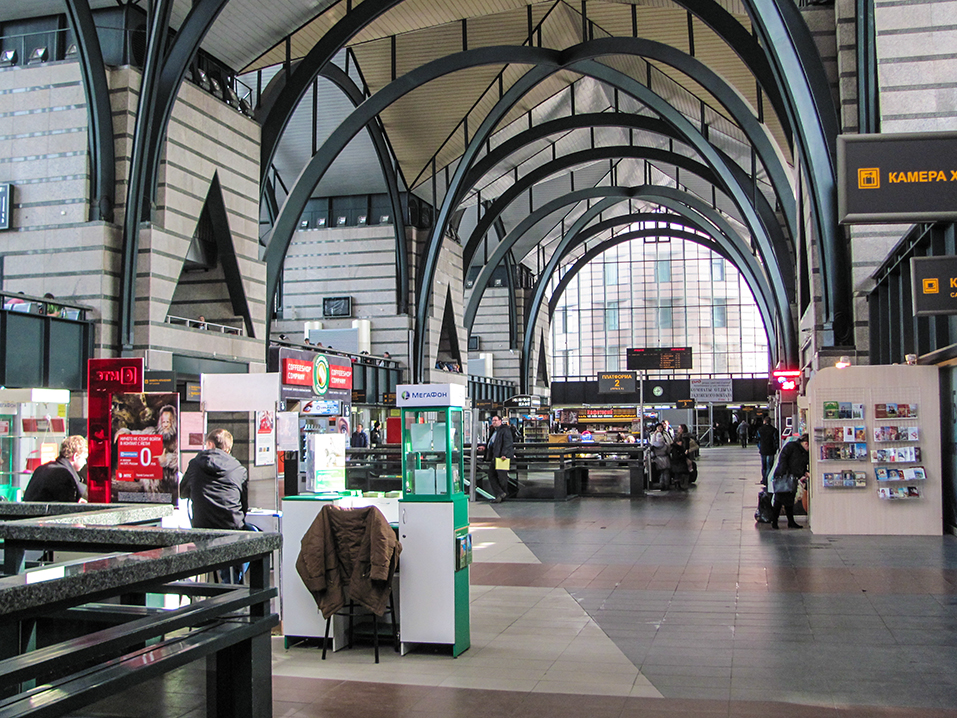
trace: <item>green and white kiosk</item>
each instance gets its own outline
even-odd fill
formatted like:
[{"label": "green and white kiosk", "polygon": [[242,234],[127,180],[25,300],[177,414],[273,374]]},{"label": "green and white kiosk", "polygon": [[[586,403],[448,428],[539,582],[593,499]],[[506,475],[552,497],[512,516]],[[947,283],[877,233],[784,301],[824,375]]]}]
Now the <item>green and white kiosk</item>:
[{"label": "green and white kiosk", "polygon": [[469,566],[472,557],[471,536],[469,532],[468,503],[464,490],[463,414],[465,386],[451,384],[401,385],[396,387],[397,406],[401,407],[403,496],[399,504],[399,536],[403,547],[400,560],[400,630],[403,654],[416,644],[450,645],[453,658],[470,648],[469,586]]}]

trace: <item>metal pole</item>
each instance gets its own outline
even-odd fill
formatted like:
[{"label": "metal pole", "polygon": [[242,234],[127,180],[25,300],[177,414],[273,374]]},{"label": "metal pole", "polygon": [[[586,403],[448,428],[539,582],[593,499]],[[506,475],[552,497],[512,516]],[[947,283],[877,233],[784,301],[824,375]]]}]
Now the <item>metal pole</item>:
[{"label": "metal pole", "polygon": [[710,436],[709,446],[714,446],[715,442],[715,438],[713,412],[713,402],[709,402],[708,405],[709,436]]},{"label": "metal pole", "polygon": [[472,426],[470,448],[469,488],[469,500],[475,503],[476,495],[476,479],[477,457],[477,448],[479,423],[478,419],[479,409],[473,406],[471,411],[472,417]]}]

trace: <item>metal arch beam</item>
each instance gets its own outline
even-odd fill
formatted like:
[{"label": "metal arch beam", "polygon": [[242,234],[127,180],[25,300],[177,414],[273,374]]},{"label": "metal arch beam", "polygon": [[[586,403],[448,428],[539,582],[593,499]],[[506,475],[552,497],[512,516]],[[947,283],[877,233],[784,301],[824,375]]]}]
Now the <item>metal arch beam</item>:
[{"label": "metal arch beam", "polygon": [[697,17],[714,31],[742,61],[752,73],[770,102],[789,140],[792,134],[791,116],[783,96],[773,68],[766,55],[764,49],[750,32],[743,27],[739,21],[718,2],[711,0],[673,0],[677,5],[683,7]]},{"label": "metal arch beam", "polygon": [[368,123],[394,102],[423,84],[459,70],[482,65],[512,63],[551,68],[551,72],[558,70],[561,60],[561,53],[550,49],[522,47],[496,47],[492,46],[466,51],[430,62],[399,78],[377,92],[358,107],[330,135],[303,169],[286,198],[272,231],[264,256],[267,266],[267,317],[271,317],[278,275],[290,241],[306,203],[321,178],[351,139]]},{"label": "metal arch beam", "polygon": [[[497,147],[474,164],[463,182],[464,187],[471,188],[496,165],[518,150],[549,135],[589,127],[623,127],[656,133],[672,139],[684,140],[670,125],[659,119],[647,116],[604,112],[567,116],[538,125],[514,136]],[[758,208],[774,243],[776,255],[784,265],[784,274],[789,275],[793,270],[792,252],[780,231],[772,208],[765,202],[761,202]],[[752,181],[743,168],[719,150],[740,185],[744,186]],[[464,249],[464,265],[470,266],[478,245],[473,246],[467,243]],[[777,197],[783,206],[788,199],[794,204],[794,195],[787,197]],[[797,236],[795,227],[789,226],[791,237]]]},{"label": "metal arch beam", "polygon": [[530,214],[511,231],[497,246],[476,278],[463,317],[463,323],[467,328],[472,326],[479,304],[493,272],[518,239],[540,221],[552,213],[575,203],[592,199],[602,200],[597,204],[586,209],[569,230],[568,234],[578,232],[596,215],[623,199],[632,199],[641,188],[603,187],[595,187],[571,192],[547,203]]},{"label": "metal arch beam", "polygon": [[[766,334],[773,332],[779,338],[784,337],[785,352],[794,351],[793,332],[790,319],[791,315],[789,306],[782,307],[774,302],[774,295],[753,256],[741,251],[742,247],[735,241],[736,236],[730,226],[715,225],[717,232],[706,230],[721,247],[721,237],[730,240],[728,255],[737,255],[740,262],[729,256],[730,260],[743,274],[764,320]],[[530,303],[522,347],[522,363],[521,380],[527,383],[529,374],[528,355],[534,336],[531,328],[536,321],[544,299],[548,280],[557,269],[560,262],[570,249],[580,243],[579,238],[569,232],[563,240],[562,246],[555,251],[549,264],[539,277]],[[653,200],[694,221],[696,208],[682,206],[681,198],[690,199],[693,204],[700,204],[695,198],[676,189],[659,196],[656,190],[669,189],[661,187],[648,187],[645,199]],[[776,343],[773,359],[777,359],[777,349],[781,342]],[[775,316],[780,320],[780,325],[775,325]]]},{"label": "metal arch beam", "polygon": [[135,292],[140,226],[144,196],[149,194],[147,167],[149,150],[148,142],[152,119],[155,113],[159,76],[162,69],[163,55],[173,0],[156,0],[149,9],[147,48],[138,103],[131,154],[124,218],[120,284],[120,295],[118,309],[118,349],[122,355],[132,351],[134,344]]},{"label": "metal arch beam", "polygon": [[91,199],[93,199],[90,220],[114,221],[115,194],[116,190],[114,133],[108,83],[99,39],[88,0],[65,0],[66,13],[77,40],[82,79],[89,109],[90,129]]},{"label": "metal arch beam", "polygon": [[261,98],[263,103],[254,118],[262,125],[261,137],[261,183],[273,161],[281,137],[293,113],[319,72],[351,38],[380,16],[399,4],[403,0],[364,0],[353,8],[322,36],[287,78],[286,82],[267,97]]},{"label": "metal arch beam", "polygon": [[[793,334],[785,324],[790,316],[789,306],[780,304],[780,296],[773,293],[759,267],[727,223],[716,225],[718,232],[707,231],[719,244],[721,236],[729,241],[729,248],[737,258],[731,260],[744,276],[761,310],[766,323],[766,331],[777,329],[773,322],[775,316],[769,308],[774,306],[780,319],[782,332],[786,338]],[[536,283],[528,310],[522,351],[529,352],[533,338],[533,325],[536,321],[544,296],[548,281],[567,252],[582,241],[578,235],[579,230],[573,228],[562,239]],[[660,195],[654,190],[667,188],[648,187],[640,189],[643,199],[653,200],[683,216],[694,219],[693,211],[683,204],[681,200],[686,198],[697,204],[693,197],[677,190]],[[475,293],[476,289],[484,292],[484,285],[477,284],[470,299],[470,308],[474,299],[476,311],[482,296]],[[527,379],[528,368],[523,362],[523,380]],[[523,354],[524,363],[527,357]]]},{"label": "metal arch beam", "polygon": [[[740,185],[746,175],[738,166],[736,174],[732,168],[733,180],[725,181],[708,167],[688,157],[661,149],[637,146],[607,146],[569,154],[538,167],[510,187],[495,200],[475,228],[466,245],[464,261],[467,270],[482,238],[487,232],[492,222],[496,221],[506,207],[527,189],[543,179],[577,164],[604,159],[629,158],[650,160],[673,164],[690,172],[715,186],[730,186],[734,180]],[[762,253],[765,264],[774,262],[780,265],[779,252],[784,253],[784,258],[789,259],[784,239],[776,222],[773,211],[761,194],[755,196],[755,204],[761,219],[761,226],[771,242],[772,252],[770,257]]]},{"label": "metal arch beam", "polygon": [[[527,360],[534,336],[534,326],[543,301],[548,282],[569,250],[583,241],[576,232],[570,231],[565,236],[551,258],[548,265],[538,278],[529,307],[523,342],[522,369],[520,377],[526,383],[530,372]],[[745,252],[741,253],[741,246],[733,241],[734,233],[729,237],[720,230],[716,232],[708,231],[714,240],[720,243],[721,236],[731,240],[730,249],[737,250],[740,262],[731,260],[742,272],[758,304],[765,322],[766,331],[775,329],[774,315],[771,311],[772,293],[753,257]],[[652,199],[684,216],[694,217],[693,212],[672,198],[655,196],[655,187],[642,188],[643,199]],[[680,196],[686,193],[676,192]],[[779,308],[778,317],[782,313]]]},{"label": "metal arch beam", "polygon": [[[516,293],[514,283],[514,276],[513,271],[516,263],[515,262],[513,253],[509,252],[505,257],[506,275],[508,283],[509,348],[514,350],[518,348],[517,325],[518,327],[516,300]],[[500,241],[505,237],[506,233],[504,223],[500,221],[495,224],[494,229]]]},{"label": "metal arch beam", "polygon": [[426,325],[432,292],[432,284],[441,248],[444,242],[445,232],[453,212],[459,203],[463,179],[469,167],[494,129],[522,97],[557,69],[553,64],[540,64],[528,71],[507,90],[483,119],[459,160],[434,223],[426,246],[422,272],[418,273],[416,280],[416,308],[413,349],[413,372],[419,382],[423,380],[425,364],[424,360],[425,348],[424,329]]},{"label": "metal arch beam", "polygon": [[[553,315],[554,308],[553,303],[557,304],[557,300],[561,297],[571,280],[593,259],[602,253],[624,242],[649,236],[654,236],[660,230],[644,230],[623,233],[610,238],[590,249],[567,270],[553,293],[549,303],[549,317]],[[670,236],[694,242],[709,249],[731,261],[723,249],[715,242],[690,233],[679,230],[671,230]],[[759,310],[765,322],[765,334],[768,334],[767,327],[771,326],[768,311],[759,298],[755,297]],[[523,354],[523,375],[529,377],[529,367],[525,367],[525,358]]]},{"label": "metal arch beam", "polygon": [[[583,156],[588,160],[598,160],[608,157],[632,157],[656,159],[683,167],[715,185],[716,177],[708,168],[689,158],[663,150],[630,146],[626,147],[607,147],[571,154],[541,166],[524,177],[505,192],[489,208],[483,220],[494,221],[513,199],[543,177],[562,171],[571,165],[580,164]],[[523,222],[507,239],[508,245],[503,249],[501,243],[485,267],[479,272],[465,314],[467,325],[477,312],[479,302],[492,273],[501,259],[501,251],[511,251],[512,246],[533,225]],[[793,281],[783,271],[781,262],[774,253],[771,257],[763,256],[767,273],[775,278],[775,286],[778,292],[784,292],[777,304],[783,314],[793,295]],[[733,244],[739,244],[740,262],[747,262],[750,250],[736,235],[727,223],[718,226]],[[479,223],[466,246],[477,247],[479,239],[486,230]],[[769,214],[773,223],[773,211],[767,206],[762,214]],[[762,196],[758,203],[765,202]],[[783,238],[779,244],[783,245]]]},{"label": "metal arch beam", "polygon": [[[633,79],[602,64],[582,57],[589,57],[589,42],[560,52],[541,48],[517,47],[485,47],[454,54],[426,64],[391,83],[371,97],[352,113],[327,139],[320,150],[305,167],[283,206],[266,249],[268,317],[272,312],[278,272],[299,216],[318,181],[348,141],[369,121],[394,101],[426,82],[465,68],[489,64],[527,64],[545,72],[565,68],[596,78],[620,89],[660,114],[719,174],[726,169],[722,158],[685,117],[660,97]],[[767,237],[761,230],[759,219],[741,187],[731,186],[729,192],[766,256],[772,256]],[[424,354],[419,341],[416,356]],[[439,247],[429,246],[429,252],[437,252]]]},{"label": "metal arch beam", "polygon": [[[545,205],[523,221],[496,250],[476,279],[465,313],[465,326],[471,326],[492,272],[517,239],[540,220],[563,206],[587,199],[608,198],[627,199],[634,198],[652,200],[685,216],[691,211],[712,224],[720,235],[726,238],[739,259],[735,264],[750,280],[749,285],[760,303],[764,297],[769,307],[767,314],[769,320],[774,317],[769,308],[774,306],[780,325],[781,346],[788,357],[796,356],[794,331],[790,308],[786,294],[782,294],[782,283],[779,267],[773,265],[764,268],[771,279],[769,283],[750,250],[726,221],[716,211],[694,196],[671,188],[651,186],[634,188],[608,187],[597,187],[572,192]],[[540,287],[531,303],[532,311],[537,312],[544,295],[544,287]],[[574,237],[574,231],[568,231],[566,238]],[[559,248],[553,255],[553,259],[563,251]],[[535,317],[530,313],[529,323]],[[525,345],[531,339],[526,335]]]},{"label": "metal arch beam", "polygon": [[[774,258],[773,245],[769,236],[762,225],[760,214],[752,205],[742,186],[727,179],[734,176],[721,152],[706,140],[684,115],[658,95],[629,76],[591,59],[596,53],[596,49],[613,50],[619,53],[627,50],[627,43],[610,44],[599,41],[589,41],[564,50],[561,54],[561,66],[602,81],[628,94],[654,111],[676,132],[679,138],[694,149],[722,179],[725,191],[737,207],[756,242],[763,257]],[[440,249],[444,228],[438,224],[427,249],[427,259],[434,262]],[[450,183],[444,204],[456,204],[461,188]],[[430,283],[420,287],[419,306],[428,306],[431,288]],[[415,356],[424,356],[424,346],[421,337],[416,339]],[[471,147],[483,142],[485,138],[477,134],[471,141]],[[458,170],[464,166],[464,161],[459,163]],[[481,234],[489,230],[487,224]],[[475,231],[473,237],[482,235]]]},{"label": "metal arch beam", "polygon": [[[681,232],[681,238],[696,241],[732,262],[726,250],[714,241],[693,234],[684,230],[678,230],[663,228],[649,228],[641,230],[634,230],[609,237],[586,251],[572,266],[564,271],[549,300],[547,313],[549,318],[553,317],[559,299],[577,273],[595,257],[620,243],[633,239],[657,236],[664,234],[671,236],[675,232]],[[680,221],[671,223],[690,227],[690,222],[676,215],[671,215]],[[631,223],[635,220],[629,219],[624,223]],[[633,217],[633,214],[625,217]]]},{"label": "metal arch beam", "polygon": [[818,51],[796,4],[788,0],[744,0],[745,7],[767,53],[791,113],[791,122],[804,160],[809,182],[816,230],[823,290],[821,300],[824,312],[826,330],[834,344],[853,343],[852,284],[848,246],[837,218],[836,197],[836,140],[840,127],[827,79]]},{"label": "metal arch beam", "polygon": [[[680,215],[670,215],[677,217],[682,225],[693,228],[710,236],[712,241],[706,243],[699,241],[704,238],[692,239],[724,257],[742,271],[752,291],[764,319],[766,327],[774,327],[774,314],[771,310],[773,296],[758,266],[747,262],[741,268],[735,257],[735,253],[716,240],[713,225],[709,230],[707,222],[700,223],[692,219],[694,212],[688,208]],[[556,287],[549,301],[548,315],[553,315],[557,300],[571,279],[570,272],[566,272]],[[592,236],[599,225],[593,225],[584,232],[580,233],[568,247],[562,258],[577,245],[582,243]],[[601,231],[608,229],[608,225],[616,226],[636,220],[630,219],[642,215],[624,215],[599,224],[604,226]],[[657,200],[664,206],[668,206],[676,202],[662,197]],[[653,220],[662,221],[660,214],[652,214]],[[594,248],[585,253],[593,257]],[[595,246],[604,246],[607,240]],[[536,314],[540,308],[534,307]],[[660,228],[653,231],[661,233]],[[722,231],[718,230],[719,234],[724,235]]]},{"label": "metal arch beam", "polygon": [[[398,180],[395,168],[390,160],[390,155],[381,125],[377,122],[369,122],[366,127],[378,158],[386,182],[393,214],[396,242],[396,302],[398,314],[408,314],[409,263],[402,201],[398,186]],[[332,82],[357,106],[365,100],[363,93],[353,80],[343,70],[333,63],[328,63],[320,70],[320,75]]]},{"label": "metal arch beam", "polygon": [[[155,195],[163,142],[170,120],[177,93],[184,79],[187,69],[212,25],[229,0],[194,0],[190,11],[175,36],[163,63],[156,92],[155,105],[149,119],[150,125],[146,158],[144,200],[151,200]],[[144,206],[144,213],[148,213]]]},{"label": "metal arch beam", "polygon": [[[782,206],[788,225],[793,233],[796,226],[796,212],[793,201],[794,191],[790,176],[785,169],[785,161],[765,125],[758,121],[746,100],[719,75],[695,58],[673,47],[656,41],[640,38],[609,37],[592,40],[573,48],[574,55],[579,58],[594,60],[602,56],[617,55],[639,56],[667,64],[695,80],[712,94],[731,115],[745,134],[765,169],[778,197],[782,198]],[[791,202],[783,201],[787,197],[791,198]]]}]

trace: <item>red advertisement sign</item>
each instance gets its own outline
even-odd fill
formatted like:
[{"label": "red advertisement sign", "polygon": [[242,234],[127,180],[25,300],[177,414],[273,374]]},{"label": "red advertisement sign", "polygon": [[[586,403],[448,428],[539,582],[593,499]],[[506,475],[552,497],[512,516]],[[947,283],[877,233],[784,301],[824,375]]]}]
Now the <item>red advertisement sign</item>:
[{"label": "red advertisement sign", "polygon": [[282,359],[282,383],[287,385],[308,386],[312,386],[313,382],[313,362],[294,358],[286,358]]},{"label": "red advertisement sign", "polygon": [[329,364],[330,374],[329,387],[332,389],[343,389],[351,392],[352,388],[352,368],[351,364],[344,365],[340,364]]},{"label": "red advertisement sign", "polygon": [[141,435],[125,434],[117,436],[117,457],[116,476],[118,481],[158,480],[162,478],[163,472],[160,462],[160,456],[164,453],[163,437],[159,435]]}]

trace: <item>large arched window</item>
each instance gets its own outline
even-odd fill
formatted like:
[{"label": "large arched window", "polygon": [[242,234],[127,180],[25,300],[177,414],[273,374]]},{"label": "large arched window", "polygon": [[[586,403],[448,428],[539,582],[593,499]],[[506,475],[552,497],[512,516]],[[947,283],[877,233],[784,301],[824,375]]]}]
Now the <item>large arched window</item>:
[{"label": "large arched window", "polygon": [[694,242],[662,237],[658,241],[634,240],[611,247],[579,271],[564,291],[553,313],[551,350],[554,377],[594,376],[597,372],[625,369],[625,354],[628,347],[692,346],[695,364],[691,374],[766,374],[769,370],[768,340],[757,305],[738,269],[722,257]]}]

